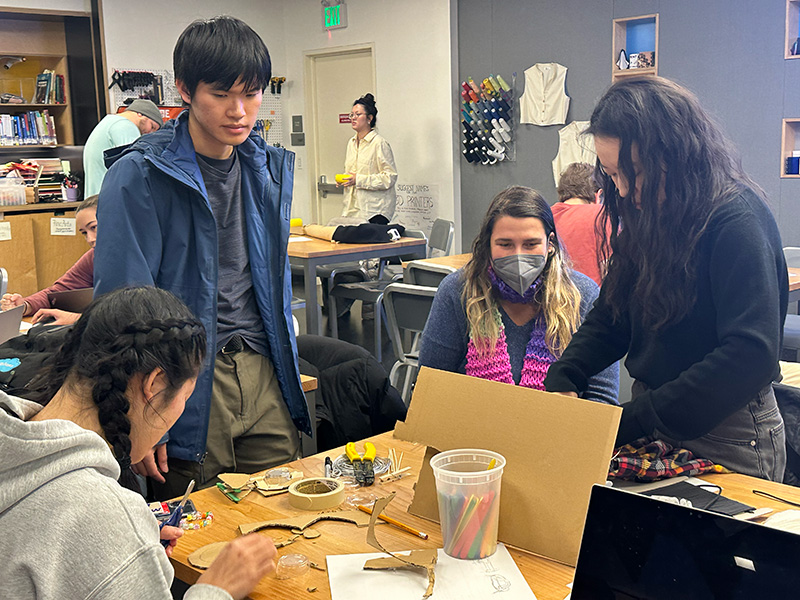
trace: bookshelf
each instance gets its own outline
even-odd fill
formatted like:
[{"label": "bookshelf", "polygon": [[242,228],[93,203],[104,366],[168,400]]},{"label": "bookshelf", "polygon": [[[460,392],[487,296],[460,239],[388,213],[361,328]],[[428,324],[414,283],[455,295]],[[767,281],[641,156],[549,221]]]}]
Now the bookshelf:
[{"label": "bookshelf", "polygon": [[[0,92],[24,96],[28,104],[0,104],[0,114],[17,115],[31,111],[48,111],[56,124],[56,146],[28,144],[15,146],[0,146],[0,163],[15,162],[25,159],[69,159],[72,171],[82,171],[82,146],[107,109],[106,83],[103,68],[103,35],[100,18],[101,0],[86,0],[87,11],[70,11],[0,6],[0,56],[24,57],[26,61],[9,63],[9,69],[0,66]],[[55,235],[50,231],[53,218],[73,218],[76,203],[54,202],[0,208],[0,221],[10,222],[12,239],[0,240],[2,265],[8,271],[10,290],[27,295],[51,284],[69,268],[88,248],[80,235]],[[32,104],[36,76],[47,68],[65,77],[65,102],[61,104]]]},{"label": "bookshelf", "polygon": [[[23,57],[24,61],[14,62],[7,68],[0,68],[0,94],[7,93],[22,97],[27,101],[22,104],[0,103],[0,113],[15,116],[47,111],[55,126],[56,143],[8,145],[0,146],[0,162],[8,155],[23,156],[28,148],[73,146],[83,144],[91,131],[106,112],[104,86],[98,65],[101,61],[99,45],[95,43],[95,17],[89,12],[33,10],[0,7],[0,56]],[[64,103],[34,103],[37,75],[48,69],[64,78]],[[80,82],[73,90],[70,81]]]}]

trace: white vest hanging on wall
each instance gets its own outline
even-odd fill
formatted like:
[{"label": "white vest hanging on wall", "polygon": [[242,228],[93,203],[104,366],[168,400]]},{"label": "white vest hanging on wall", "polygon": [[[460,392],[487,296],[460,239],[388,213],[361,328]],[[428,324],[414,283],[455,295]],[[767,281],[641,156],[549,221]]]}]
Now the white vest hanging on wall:
[{"label": "white vest hanging on wall", "polygon": [[597,156],[595,151],[594,140],[592,134],[582,134],[589,127],[590,121],[573,121],[559,131],[559,150],[552,164],[555,183],[557,188],[561,173],[571,164],[575,162],[581,162],[595,165]]},{"label": "white vest hanging on wall", "polygon": [[525,89],[520,99],[521,115],[521,123],[543,126],[565,123],[570,100],[565,91],[565,84],[567,68],[557,63],[537,63],[525,71]]}]

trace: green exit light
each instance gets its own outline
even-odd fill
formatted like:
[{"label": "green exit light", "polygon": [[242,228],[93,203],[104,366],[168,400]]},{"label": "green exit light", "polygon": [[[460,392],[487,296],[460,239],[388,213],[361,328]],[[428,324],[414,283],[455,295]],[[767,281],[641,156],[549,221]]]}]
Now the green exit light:
[{"label": "green exit light", "polygon": [[340,4],[335,6],[325,8],[325,27],[328,28],[337,26],[341,24],[341,19]]},{"label": "green exit light", "polygon": [[343,28],[347,27],[347,16],[346,5],[342,3],[334,5],[323,6],[323,30],[327,31],[327,30]]}]

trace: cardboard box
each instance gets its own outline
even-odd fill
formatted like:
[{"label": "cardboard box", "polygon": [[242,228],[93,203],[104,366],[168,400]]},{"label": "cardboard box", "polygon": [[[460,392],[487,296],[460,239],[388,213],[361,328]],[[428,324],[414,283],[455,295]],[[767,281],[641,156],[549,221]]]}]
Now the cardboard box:
[{"label": "cardboard box", "polygon": [[501,541],[573,566],[576,562],[592,485],[605,483],[621,414],[618,407],[427,368],[421,368],[405,423],[397,423],[394,437],[428,445],[428,449],[409,512],[438,522],[438,508],[434,477],[428,461],[436,452],[460,448],[483,448],[499,452],[508,460],[503,474],[498,537]]}]

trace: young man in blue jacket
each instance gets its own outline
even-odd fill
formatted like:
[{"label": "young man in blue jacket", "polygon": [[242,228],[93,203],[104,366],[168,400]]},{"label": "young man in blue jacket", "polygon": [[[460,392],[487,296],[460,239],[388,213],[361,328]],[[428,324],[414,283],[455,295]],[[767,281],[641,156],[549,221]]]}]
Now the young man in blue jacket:
[{"label": "young man in blue jacket", "polygon": [[310,422],[297,367],[297,350],[291,316],[291,286],[287,249],[295,154],[268,146],[252,130],[265,88],[271,76],[270,56],[261,38],[242,21],[226,16],[206,21],[195,21],[181,34],[173,53],[176,84],[187,109],[157,132],[105,155],[110,168],[101,189],[99,214],[107,233],[98,235],[95,265],[95,291],[98,295],[123,285],[148,284],[170,290],[187,303],[208,329],[208,348],[214,348],[180,419],[170,431],[167,444],[159,444],[153,454],[133,469],[153,478],[156,497],[166,498],[182,494],[190,478],[209,486],[221,471],[255,472],[296,458],[299,454],[299,430],[310,434]]}]

